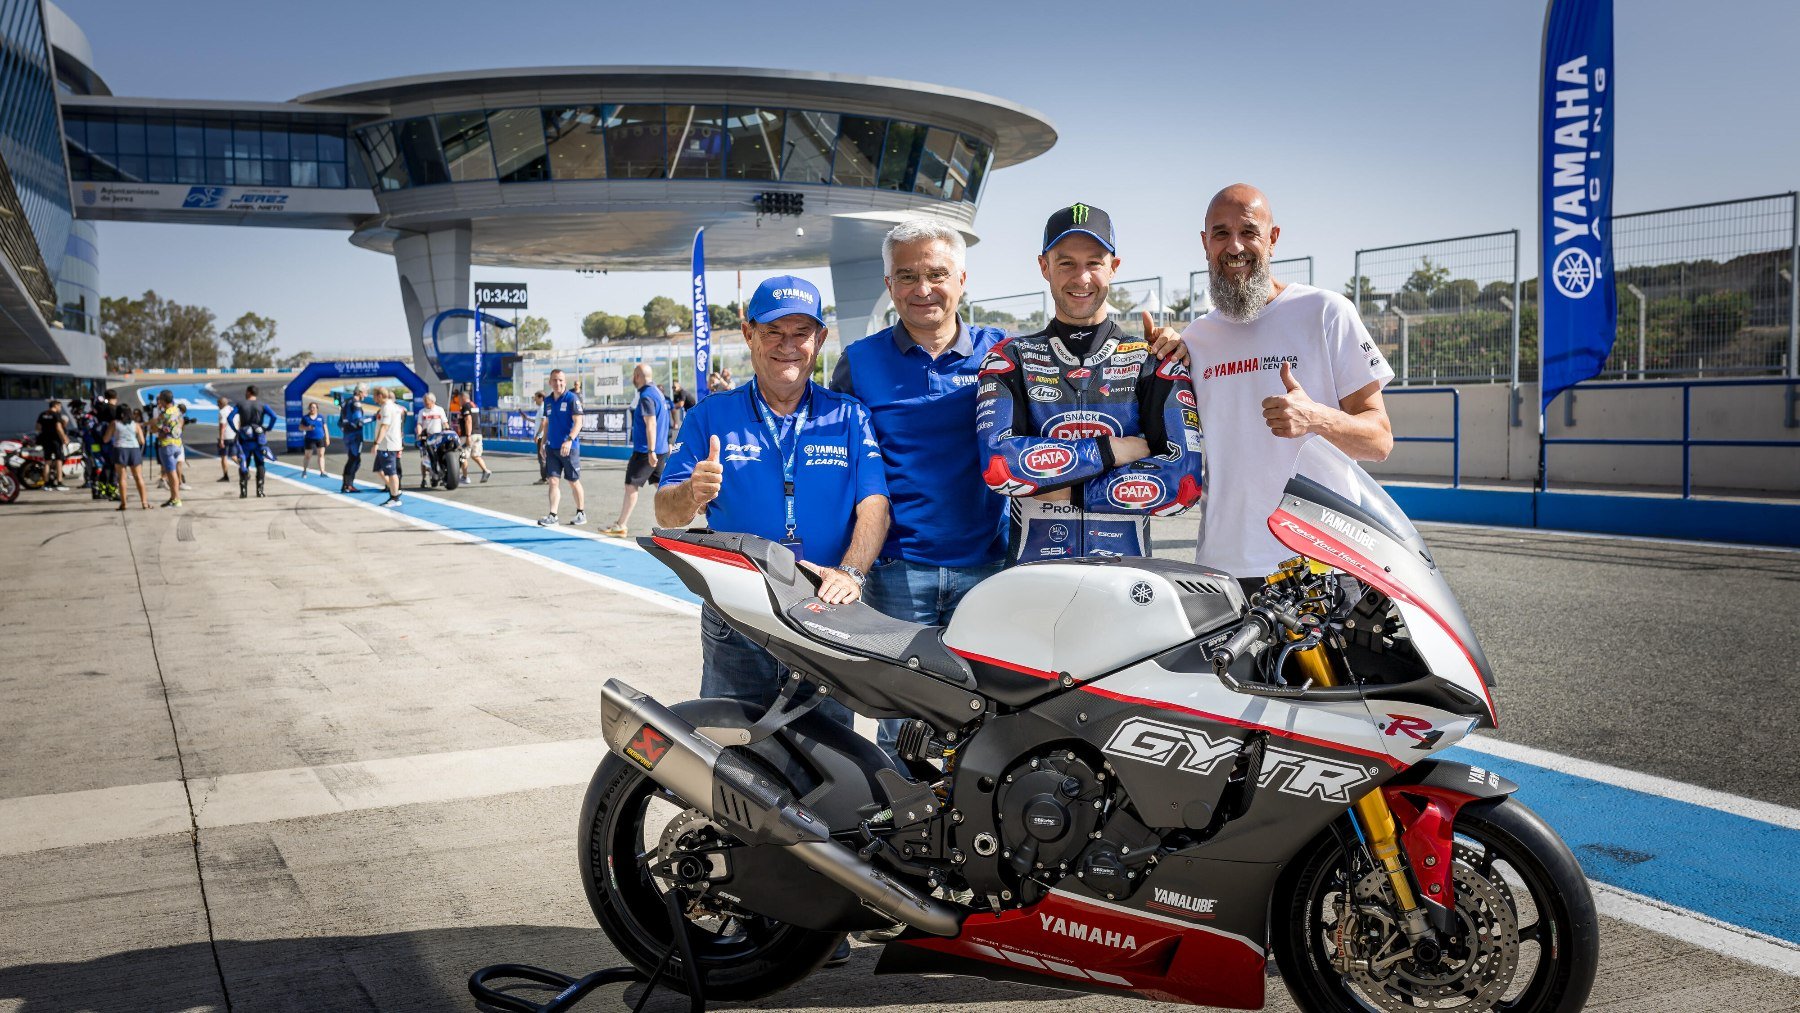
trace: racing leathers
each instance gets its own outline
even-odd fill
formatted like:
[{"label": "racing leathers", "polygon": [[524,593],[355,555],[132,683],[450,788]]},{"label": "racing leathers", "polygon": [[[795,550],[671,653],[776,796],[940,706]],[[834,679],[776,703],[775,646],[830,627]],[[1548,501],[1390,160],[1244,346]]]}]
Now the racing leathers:
[{"label": "racing leathers", "polygon": [[228,423],[236,432],[235,457],[239,470],[240,498],[247,498],[250,468],[254,467],[256,478],[256,496],[264,496],[265,462],[268,451],[267,434],[279,420],[274,411],[264,403],[254,398],[245,398],[232,407],[228,413]]},{"label": "racing leathers", "polygon": [[[1200,431],[1191,382],[1184,362],[1153,359],[1145,342],[1126,335],[1110,318],[1096,326],[1074,326],[1056,320],[1043,332],[1011,339],[991,350],[981,370],[976,425],[984,478],[990,489],[1012,498],[1009,563],[1082,557],[1149,555],[1148,517],[1179,514],[1201,497]],[[1149,444],[1151,456],[1127,465],[1116,465],[1108,436],[1140,436]],[[1068,488],[1068,502],[1045,503],[1030,497]]]}]

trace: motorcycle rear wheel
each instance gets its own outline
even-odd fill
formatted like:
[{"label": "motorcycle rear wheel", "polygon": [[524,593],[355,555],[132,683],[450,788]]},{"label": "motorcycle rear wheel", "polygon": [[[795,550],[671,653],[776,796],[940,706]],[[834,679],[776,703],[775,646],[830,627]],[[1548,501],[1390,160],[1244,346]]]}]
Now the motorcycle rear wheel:
[{"label": "motorcycle rear wheel", "polygon": [[[624,957],[647,977],[674,940],[662,897],[664,887],[651,875],[643,860],[672,820],[658,817],[680,813],[685,807],[628,762],[609,754],[596,770],[584,801],[580,824],[579,861],[584,890],[602,929]],[[687,933],[708,999],[739,1001],[756,1000],[791,987],[818,968],[842,940],[843,934],[805,929],[768,918],[726,920],[715,929],[688,920]],[[679,974],[665,972],[664,985],[686,992],[685,982]]]},{"label": "motorcycle rear wheel", "polygon": [[[1517,929],[1518,963],[1510,981],[1494,1000],[1447,1006],[1431,1004],[1429,1008],[1510,1013],[1574,1013],[1583,1007],[1591,990],[1598,959],[1598,921],[1588,883],[1567,846],[1525,805],[1509,797],[1495,801],[1469,804],[1458,813],[1455,826],[1457,856],[1489,881],[1503,881]],[[1335,897],[1347,888],[1344,850],[1336,838],[1326,834],[1316,846],[1296,857],[1283,877],[1273,904],[1272,950],[1290,994],[1305,1013],[1375,1013],[1411,1002],[1400,973],[1393,974],[1385,1008],[1331,964]]]},{"label": "motorcycle rear wheel", "polygon": [[18,470],[18,479],[25,488],[36,490],[44,487],[47,481],[48,472],[42,461],[28,460],[23,462]]}]

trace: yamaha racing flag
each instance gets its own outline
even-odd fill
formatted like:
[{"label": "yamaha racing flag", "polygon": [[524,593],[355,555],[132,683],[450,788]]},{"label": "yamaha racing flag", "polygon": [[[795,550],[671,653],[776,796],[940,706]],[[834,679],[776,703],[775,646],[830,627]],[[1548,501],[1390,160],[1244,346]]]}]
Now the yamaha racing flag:
[{"label": "yamaha racing flag", "polygon": [[692,391],[696,402],[708,393],[708,378],[710,374],[710,325],[704,275],[704,246],[703,241],[704,227],[697,229],[693,242],[691,289],[692,298],[694,365]]},{"label": "yamaha racing flag", "polygon": [[1562,391],[1598,374],[1613,347],[1618,311],[1612,265],[1611,208],[1613,174],[1613,0],[1550,0],[1545,28],[1540,111],[1540,345],[1542,390],[1541,411]]}]

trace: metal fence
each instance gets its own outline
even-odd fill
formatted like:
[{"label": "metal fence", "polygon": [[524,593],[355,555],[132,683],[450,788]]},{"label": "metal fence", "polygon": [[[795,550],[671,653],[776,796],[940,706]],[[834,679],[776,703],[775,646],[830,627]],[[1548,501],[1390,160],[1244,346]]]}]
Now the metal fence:
[{"label": "metal fence", "polygon": [[1521,320],[1518,230],[1499,232],[1355,251],[1355,271],[1346,291],[1360,311],[1364,324],[1395,370],[1397,383],[1484,382],[1511,381],[1515,375]]},{"label": "metal fence", "polygon": [[[514,368],[511,401],[501,405],[529,404],[532,392],[548,389],[548,374],[554,369],[563,369],[572,388],[580,393],[584,400],[595,405],[624,405],[632,401],[631,371],[639,361],[651,366],[653,382],[668,392],[677,381],[688,391],[695,390],[691,342],[644,344],[604,343],[579,350],[547,355],[533,355],[521,360]],[[753,376],[747,346],[742,342],[715,342],[711,347],[711,370],[729,371],[734,386],[741,384]],[[826,382],[839,354],[833,346],[821,350],[812,378],[821,383]]]},{"label": "metal fence", "polygon": [[1612,236],[1619,325],[1613,350],[1600,375],[1604,378],[1774,374],[1795,375],[1796,315],[1795,277],[1800,274],[1800,226],[1794,193],[1613,216]]},{"label": "metal fence", "polygon": [[1048,324],[1049,306],[1047,292],[1036,292],[969,300],[962,302],[962,310],[968,322],[998,327],[1010,335],[1029,334],[1042,330]]},{"label": "metal fence", "polygon": [[[1299,283],[1315,285],[1313,257],[1308,256],[1270,261],[1270,275],[1275,281],[1284,284]],[[1189,273],[1189,304],[1180,316],[1184,320],[1193,320],[1210,311],[1212,307],[1209,291],[1210,281],[1210,268]]]},{"label": "metal fence", "polygon": [[1111,282],[1108,303],[1120,326],[1133,333],[1141,330],[1140,312],[1148,311],[1159,324],[1170,320],[1163,285],[1163,280],[1160,276]]}]

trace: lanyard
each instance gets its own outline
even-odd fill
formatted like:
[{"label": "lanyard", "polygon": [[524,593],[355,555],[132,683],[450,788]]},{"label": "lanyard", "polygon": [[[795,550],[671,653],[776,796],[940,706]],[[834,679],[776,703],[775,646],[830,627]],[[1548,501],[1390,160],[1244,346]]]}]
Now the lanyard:
[{"label": "lanyard", "polygon": [[793,438],[791,449],[783,453],[777,419],[760,394],[760,390],[753,378],[750,385],[752,397],[763,425],[770,435],[773,449],[782,467],[785,508],[786,541],[793,542],[796,535],[795,478],[800,432],[809,417],[811,389],[809,380],[806,395],[793,413]]}]

